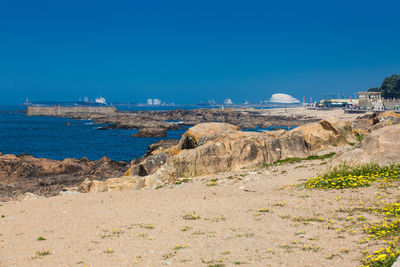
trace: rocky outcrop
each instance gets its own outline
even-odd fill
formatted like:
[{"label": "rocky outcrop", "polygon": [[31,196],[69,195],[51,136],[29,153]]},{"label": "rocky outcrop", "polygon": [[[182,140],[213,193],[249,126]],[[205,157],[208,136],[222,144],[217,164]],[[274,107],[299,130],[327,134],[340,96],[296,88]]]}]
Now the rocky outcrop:
[{"label": "rocky outcrop", "polygon": [[351,122],[346,121],[342,120],[321,120],[321,121],[300,126],[286,133],[287,136],[299,136],[303,137],[310,151],[320,150],[332,145],[344,145],[355,141],[354,135],[352,133]]},{"label": "rocky outcrop", "polygon": [[147,157],[139,163],[134,165],[128,169],[125,175],[130,176],[132,175],[145,176],[152,174],[160,167],[166,163],[169,156],[165,153],[157,153],[159,154],[151,155]]},{"label": "rocky outcrop", "polygon": [[[171,130],[175,130],[180,129],[185,126],[191,126],[203,123],[216,122],[227,123],[238,126],[243,129],[250,129],[259,127],[264,128],[271,126],[298,126],[310,122],[318,121],[317,118],[297,115],[267,115],[261,110],[249,110],[249,111],[229,109],[205,109],[185,110],[181,109],[166,111],[131,111],[133,112],[122,111],[106,113],[100,113],[82,110],[76,109],[77,112],[56,112],[53,110],[47,114],[50,116],[70,117],[76,119],[91,119],[97,124],[106,124],[105,126],[101,126],[97,129],[113,129],[117,128],[122,129],[164,128]],[[36,113],[29,112],[30,116]],[[42,112],[41,115],[47,115]]]},{"label": "rocky outcrop", "polygon": [[385,112],[369,114],[360,117],[353,121],[351,126],[354,133],[361,135],[365,135],[371,133],[371,132],[382,128],[400,123],[400,114],[392,111],[387,111]]},{"label": "rocky outcrop", "polygon": [[168,149],[173,146],[176,146],[179,142],[179,140],[173,139],[168,139],[164,140],[161,140],[155,143],[150,145],[145,153],[143,157],[143,159],[148,157],[148,156],[162,153]]},{"label": "rocky outcrop", "polygon": [[178,144],[178,149],[191,149],[195,148],[204,144],[208,141],[213,139],[217,137],[217,135],[223,133],[227,131],[238,131],[240,127],[225,123],[205,123],[203,124],[199,124],[195,126],[190,128],[189,130],[185,132]]},{"label": "rocky outcrop", "polygon": [[137,134],[132,135],[132,137],[166,137],[167,133],[167,129],[165,128],[142,128],[144,129],[140,129]]},{"label": "rocky outcrop", "polygon": [[268,136],[268,137],[275,138],[281,136],[285,133],[287,132],[287,131],[283,129],[278,129],[280,130],[268,131],[263,131],[262,134],[264,134]]},{"label": "rocky outcrop", "polygon": [[333,145],[342,145],[354,140],[349,122],[337,121],[323,121],[316,123],[311,123],[290,131],[280,131],[270,135],[264,133],[240,131],[237,126],[223,123],[209,123],[196,125],[188,130],[182,137],[178,144],[164,150],[160,153],[151,155],[138,164],[132,166],[124,177],[114,178],[104,182],[88,182],[81,190],[85,192],[91,192],[138,189],[144,187],[154,188],[174,181],[179,177],[191,177],[229,171],[234,171],[247,167],[259,166],[290,157],[304,157]]},{"label": "rocky outcrop", "polygon": [[334,166],[344,162],[348,164],[356,165],[368,163],[372,162],[376,163],[380,165],[386,165],[392,163],[400,163],[400,144],[399,140],[400,132],[400,125],[394,125],[373,131],[371,134],[366,136],[359,145],[360,146],[342,155],[335,156],[332,160],[332,166]]},{"label": "rocky outcrop", "polygon": [[174,156],[168,159],[167,164],[174,167],[176,169],[178,177],[189,176],[194,176],[218,173],[221,172],[238,170],[245,167],[257,166],[273,162],[282,158],[293,156],[301,157],[305,155],[309,152],[304,139],[299,136],[283,136],[276,138],[271,138],[260,133],[253,132],[227,131],[216,136],[211,140],[200,146],[195,149],[184,149]]},{"label": "rocky outcrop", "polygon": [[128,163],[122,162],[115,162],[110,159],[105,157],[97,161],[91,161],[87,159],[66,159],[61,161],[41,158],[36,158],[26,154],[18,156],[10,155],[0,155],[0,199],[10,199],[26,192],[30,192],[38,195],[49,196],[57,195],[64,187],[71,186],[77,186],[81,184],[83,180],[87,178],[92,179],[106,178],[120,176],[127,170]]}]

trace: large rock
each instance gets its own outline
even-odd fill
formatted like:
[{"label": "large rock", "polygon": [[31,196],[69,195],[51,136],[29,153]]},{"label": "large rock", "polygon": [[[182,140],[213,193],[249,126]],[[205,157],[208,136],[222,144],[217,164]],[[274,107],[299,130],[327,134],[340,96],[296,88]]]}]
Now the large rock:
[{"label": "large rock", "polygon": [[369,133],[374,124],[374,119],[372,118],[361,118],[363,119],[358,119],[352,122],[351,127],[354,133],[365,134]]},{"label": "large rock", "polygon": [[240,127],[225,123],[202,123],[190,128],[182,137],[178,145],[178,149],[190,149],[195,148],[201,145],[214,138],[218,134],[228,131],[238,131]]},{"label": "large rock", "polygon": [[276,138],[270,138],[265,134],[253,132],[229,131],[216,136],[211,140],[195,149],[189,149],[183,150],[175,156],[169,158],[167,164],[176,168],[178,177],[211,174],[228,171],[234,171],[246,167],[258,166],[276,161],[283,158],[296,156],[301,158],[310,152],[304,140],[301,136],[283,136]]},{"label": "large rock", "polygon": [[164,153],[159,153],[161,154],[157,154],[146,157],[145,159],[138,164],[134,164],[133,166],[129,168],[125,174],[127,176],[132,176],[136,175],[141,176],[146,176],[152,174],[157,171],[157,169],[166,163],[169,156],[168,155]]},{"label": "large rock", "polygon": [[301,136],[305,141],[310,151],[321,150],[333,145],[344,145],[355,141],[354,136],[352,133],[351,122],[346,121],[342,120],[322,120],[315,123],[311,123],[300,126],[288,132],[284,135],[290,138],[290,136]]},{"label": "large rock", "polygon": [[316,123],[311,123],[290,131],[281,131],[269,134],[264,133],[240,131],[237,126],[221,123],[208,123],[196,125],[188,130],[182,137],[179,143],[175,146],[168,148],[159,154],[151,155],[138,164],[134,165],[123,177],[110,179],[104,182],[95,181],[90,184],[89,189],[82,190],[93,192],[119,190],[129,190],[143,188],[154,188],[167,183],[172,183],[177,178],[204,175],[237,170],[247,167],[259,166],[290,157],[304,157],[332,145],[343,145],[354,139],[351,131],[350,122],[338,121],[324,121]]},{"label": "large rock", "polygon": [[372,132],[371,134],[366,136],[361,143],[360,146],[342,155],[339,155],[334,158],[333,159],[332,165],[336,165],[340,163],[345,162],[349,164],[354,164],[358,165],[372,162],[376,163],[380,165],[386,165],[392,163],[400,163],[400,144],[399,140],[400,134],[400,125],[395,125],[382,128]]},{"label": "large rock", "polygon": [[155,143],[150,145],[147,150],[143,157],[144,158],[148,157],[148,156],[164,153],[164,151],[173,146],[176,146],[179,142],[179,140],[173,139],[168,139],[164,140],[161,140]]},{"label": "large rock", "polygon": [[85,179],[79,187],[78,191],[83,193],[94,192],[98,193],[98,192],[121,191],[127,191],[135,189],[140,189],[144,186],[139,186],[141,177],[130,177],[124,176],[117,178],[112,178],[108,179],[103,182],[98,180],[93,180]]},{"label": "large rock", "polygon": [[285,129],[281,129],[277,130],[270,131],[266,130],[268,131],[263,131],[262,134],[264,134],[272,138],[280,137],[281,136],[287,132]]}]

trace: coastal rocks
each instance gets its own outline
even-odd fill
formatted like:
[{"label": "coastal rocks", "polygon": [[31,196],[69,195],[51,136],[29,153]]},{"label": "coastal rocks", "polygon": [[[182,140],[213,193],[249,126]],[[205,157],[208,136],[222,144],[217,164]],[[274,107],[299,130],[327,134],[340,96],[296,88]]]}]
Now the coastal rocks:
[{"label": "coastal rocks", "polygon": [[274,138],[278,137],[282,135],[287,132],[287,131],[283,129],[278,129],[280,130],[268,131],[263,131],[262,134],[264,134],[269,137]]},{"label": "coastal rocks", "polygon": [[130,136],[134,137],[166,137],[167,133],[167,129],[165,128],[142,128],[144,129],[140,129],[138,133]]},{"label": "coastal rocks", "polygon": [[363,119],[358,119],[352,122],[351,127],[353,131],[353,132],[363,134],[369,133],[371,130],[371,129],[374,124],[374,119],[370,118],[361,118]]},{"label": "coastal rocks", "polygon": [[[177,154],[170,157],[167,161],[167,165],[173,166],[177,171],[178,177],[187,176],[194,176],[229,171],[234,171],[242,168],[262,165],[271,163],[275,161],[289,157],[302,157],[326,148],[333,145],[342,145],[354,139],[351,130],[349,122],[336,120],[330,121],[323,120],[317,123],[310,123],[290,131],[281,131],[271,135],[254,132],[243,132],[233,128],[234,126],[227,127],[222,124],[218,129],[214,124],[198,125],[190,129],[182,138],[177,148],[185,148],[181,146],[189,135],[200,139],[195,149],[183,149]],[[201,129],[212,128],[221,130],[213,132],[208,135],[204,132],[204,135],[196,135],[195,127]]]},{"label": "coastal rocks", "polygon": [[386,165],[392,163],[400,163],[400,144],[399,140],[400,132],[400,125],[393,125],[395,126],[390,126],[374,131],[369,135],[367,135],[361,143],[360,146],[342,155],[335,156],[333,159],[332,165],[337,165],[343,162],[350,164],[356,164],[356,165],[373,162],[382,165]]},{"label": "coastal rocks", "polygon": [[352,134],[351,123],[347,121],[339,120],[321,120],[321,121],[300,126],[286,133],[286,137],[295,136],[299,136],[303,137],[310,151],[320,150],[332,145],[344,145],[350,142],[354,142],[354,135]]},{"label": "coastal rocks", "polygon": [[2,201],[6,201],[11,200],[12,196],[14,195],[14,193],[16,190],[14,186],[2,183],[0,183],[0,202]]},{"label": "coastal rocks", "polygon": [[377,115],[379,122],[372,126],[371,129],[373,131],[380,129],[387,126],[395,125],[400,123],[400,114],[396,113],[392,111],[387,111],[389,112],[384,112]]},{"label": "coastal rocks", "polygon": [[68,117],[76,119],[88,119],[93,120],[95,124],[107,124],[97,129],[125,129],[164,128],[168,130],[178,130],[185,126],[191,126],[202,123],[216,122],[227,123],[238,126],[243,129],[265,128],[269,126],[279,126],[283,125],[290,126],[296,126],[311,122],[319,121],[316,118],[298,115],[268,115],[262,110],[248,109],[250,110],[220,109],[203,109],[187,110],[181,109],[166,111],[134,111],[130,112],[122,111],[106,113],[98,113],[83,109],[79,112],[59,113],[50,112],[47,116],[53,116]]},{"label": "coastal rocks", "polygon": [[138,179],[137,179],[133,177],[125,177],[121,178],[111,178],[104,181],[104,182],[96,180],[92,180],[88,179],[84,180],[80,186],[79,185],[78,191],[82,193],[94,192],[98,193],[98,192],[121,191],[127,191],[135,189],[139,189],[143,187],[141,186],[134,188],[137,184]]},{"label": "coastal rocks", "polygon": [[168,149],[169,148],[175,146],[179,143],[179,140],[173,139],[168,139],[164,140],[161,140],[155,143],[150,145],[147,150],[143,157],[144,158],[154,154],[158,154],[162,153]]},{"label": "coastal rocks", "polygon": [[183,150],[178,154],[168,159],[167,164],[174,167],[176,169],[178,177],[212,174],[221,172],[238,170],[242,168],[258,166],[276,161],[282,158],[293,156],[301,157],[305,155],[309,152],[303,138],[299,136],[272,138],[260,133],[252,132],[228,131],[214,137],[212,140],[194,149],[189,149]]},{"label": "coastal rocks", "polygon": [[323,120],[317,123],[311,123],[290,131],[279,131],[269,134],[256,132],[240,131],[237,126],[224,123],[207,123],[194,126],[185,133],[177,145],[166,149],[161,153],[151,155],[132,167],[126,172],[124,177],[115,178],[103,182],[95,181],[87,188],[81,190],[90,192],[120,190],[130,190],[142,188],[154,188],[173,182],[180,177],[189,177],[213,174],[229,171],[236,171],[242,168],[260,166],[290,157],[305,157],[333,145],[343,145],[354,139],[351,131],[350,122],[334,120],[330,121]]},{"label": "coastal rocks", "polygon": [[351,126],[354,133],[361,135],[369,134],[371,132],[382,128],[388,126],[394,125],[400,123],[400,114],[396,113],[392,111],[387,111],[380,113],[368,114],[358,118],[354,121],[353,121]]},{"label": "coastal rocks", "polygon": [[93,180],[87,179],[80,184],[78,191],[82,193],[95,192],[95,193],[100,192],[123,191],[138,190],[145,188],[155,188],[163,186],[165,184],[174,182],[177,178],[176,169],[172,167],[167,165],[163,165],[154,173],[150,175],[144,177],[136,176],[131,176],[127,175],[116,178],[111,178],[104,181]]},{"label": "coastal rocks", "polygon": [[85,178],[89,178],[94,179],[121,176],[127,169],[129,163],[119,162],[115,162],[108,158],[104,157],[97,161],[91,161],[87,159],[66,159],[62,161],[40,158],[36,158],[25,154],[20,156],[10,155],[0,155],[0,188],[0,198],[8,198],[29,192],[44,196],[50,196],[57,195],[64,187],[80,185]]},{"label": "coastal rocks", "polygon": [[97,129],[133,129],[156,128],[164,128],[168,130],[178,130],[182,128],[182,125],[178,123],[169,122],[160,118],[156,115],[150,116],[147,115],[143,116],[139,114],[135,113],[120,112],[116,114],[102,117],[98,118],[93,118],[95,124],[108,124]]},{"label": "coastal rocks", "polygon": [[168,158],[168,155],[164,153],[161,153],[153,155],[147,157],[142,161],[138,164],[134,164],[133,166],[129,168],[125,175],[131,175],[146,176],[150,174],[152,174],[160,167],[165,164]]},{"label": "coastal rocks", "polygon": [[29,192],[26,193],[22,195],[20,195],[15,199],[21,201],[27,200],[36,199],[40,198],[41,197],[37,195]]},{"label": "coastal rocks", "polygon": [[225,123],[203,123],[190,128],[182,137],[178,144],[178,148],[183,149],[190,149],[195,148],[201,145],[214,138],[218,134],[228,131],[238,131],[240,127]]}]

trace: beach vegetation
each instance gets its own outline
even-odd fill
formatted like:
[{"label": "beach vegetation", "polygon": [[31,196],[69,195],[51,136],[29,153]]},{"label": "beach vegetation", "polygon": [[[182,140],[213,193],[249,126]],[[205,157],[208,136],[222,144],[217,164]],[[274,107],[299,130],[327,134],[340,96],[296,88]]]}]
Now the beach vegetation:
[{"label": "beach vegetation", "polygon": [[51,255],[51,253],[50,249],[46,249],[48,250],[40,250],[36,251],[36,252],[32,257],[32,259],[35,259],[40,258],[47,255]]},{"label": "beach vegetation", "polygon": [[140,227],[146,229],[154,229],[154,225],[152,224],[142,224],[144,223],[140,224]]},{"label": "beach vegetation", "polygon": [[193,212],[189,214],[185,214],[183,217],[184,220],[197,220],[201,218],[199,214],[196,214],[196,212]]},{"label": "beach vegetation", "polygon": [[298,163],[303,161],[314,160],[324,160],[333,157],[336,153],[334,152],[332,152],[327,154],[321,155],[311,155],[305,158],[293,157],[285,158],[287,159],[278,160],[270,164],[266,164],[265,167],[267,167],[285,164],[291,164]]},{"label": "beach vegetation", "polygon": [[351,166],[343,164],[330,170],[324,174],[320,176],[309,179],[305,184],[306,188],[341,189],[346,188],[368,187],[375,182],[383,182],[400,181],[400,165],[392,165],[381,167],[376,164],[371,163],[359,166]]}]

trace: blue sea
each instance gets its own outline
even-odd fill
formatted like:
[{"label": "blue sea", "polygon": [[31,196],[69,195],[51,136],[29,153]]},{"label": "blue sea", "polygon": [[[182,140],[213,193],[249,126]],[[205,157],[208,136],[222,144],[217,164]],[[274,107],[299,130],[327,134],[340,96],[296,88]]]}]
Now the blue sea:
[{"label": "blue sea", "polygon": [[[18,154],[27,153],[35,157],[40,157],[61,160],[65,158],[81,158],[85,157],[91,160],[97,160],[105,156],[117,161],[130,161],[133,159],[141,157],[146,151],[148,146],[162,139],[180,139],[186,129],[168,131],[167,137],[161,138],[145,138],[131,137],[131,135],[137,133],[139,130],[119,129],[95,130],[102,124],[94,124],[89,120],[77,120],[66,118],[44,117],[40,116],[36,117],[29,117],[22,113],[26,108],[22,106],[0,106],[0,152],[4,154]],[[134,107],[117,108],[120,110],[162,110],[182,108],[187,109],[193,109],[197,107],[193,106],[153,107]]]}]

